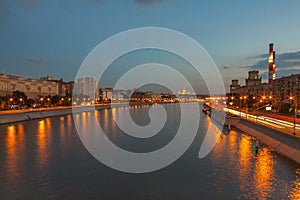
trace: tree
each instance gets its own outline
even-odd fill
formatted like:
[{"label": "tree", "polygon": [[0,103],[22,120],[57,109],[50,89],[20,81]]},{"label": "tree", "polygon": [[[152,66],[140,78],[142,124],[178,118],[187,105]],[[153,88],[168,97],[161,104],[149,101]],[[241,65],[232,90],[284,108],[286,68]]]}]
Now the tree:
[{"label": "tree", "polygon": [[61,99],[62,98],[58,95],[54,95],[53,97],[52,95],[51,102],[54,106],[57,106],[59,102]]},{"label": "tree", "polygon": [[17,90],[18,91],[13,91],[12,96],[12,97],[16,103],[17,102],[20,101],[21,98],[24,102],[27,98],[27,97],[25,93]]},{"label": "tree", "polygon": [[18,91],[13,91],[12,96],[14,103],[15,103],[22,106],[27,99],[27,97],[25,93],[17,90]]},{"label": "tree", "polygon": [[31,98],[30,98],[26,100],[26,103],[27,107],[33,107],[34,103],[35,105],[35,100]]}]

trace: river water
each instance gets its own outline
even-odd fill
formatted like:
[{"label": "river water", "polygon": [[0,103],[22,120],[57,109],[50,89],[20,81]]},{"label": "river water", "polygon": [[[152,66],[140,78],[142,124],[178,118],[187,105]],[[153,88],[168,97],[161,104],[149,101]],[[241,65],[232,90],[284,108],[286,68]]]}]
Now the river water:
[{"label": "river water", "polygon": [[[199,150],[208,126],[211,122],[207,116],[200,114],[199,127],[197,135],[189,149],[176,161],[163,169],[149,173],[135,174],[121,172],[110,168],[97,161],[84,147],[77,133],[72,115],[61,116],[4,125],[0,125],[0,199],[300,199],[300,166],[286,158],[278,154],[268,147],[262,145],[257,155],[252,150],[252,138],[236,130],[218,132],[219,138],[213,150],[203,159],[198,158]],[[119,146],[130,151],[139,152],[147,152],[161,148],[173,139],[177,129],[180,115],[180,109],[179,104],[166,104],[165,107],[168,117],[164,128],[154,137],[146,139],[136,139],[124,134],[117,126],[111,114],[118,114],[130,110],[131,115],[137,124],[144,126],[151,122],[148,114],[149,106],[136,106],[107,109],[81,113],[76,115],[84,126],[89,126],[90,120],[94,119],[98,120],[109,139]],[[192,107],[196,104],[188,104]]]}]

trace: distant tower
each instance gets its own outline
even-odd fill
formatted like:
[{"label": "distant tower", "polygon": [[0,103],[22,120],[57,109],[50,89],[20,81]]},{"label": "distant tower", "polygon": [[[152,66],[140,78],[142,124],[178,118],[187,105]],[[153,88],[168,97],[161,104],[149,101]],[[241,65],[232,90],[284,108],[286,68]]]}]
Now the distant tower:
[{"label": "distant tower", "polygon": [[269,70],[268,79],[269,83],[276,79],[276,73],[275,58],[275,51],[273,51],[273,43],[270,43],[269,46],[269,56],[268,60]]}]

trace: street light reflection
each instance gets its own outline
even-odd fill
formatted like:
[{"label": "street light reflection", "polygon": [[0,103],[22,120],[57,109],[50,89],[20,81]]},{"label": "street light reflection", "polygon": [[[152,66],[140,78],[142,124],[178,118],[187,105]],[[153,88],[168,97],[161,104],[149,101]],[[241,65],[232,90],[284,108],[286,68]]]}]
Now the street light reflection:
[{"label": "street light reflection", "polygon": [[299,200],[300,198],[300,169],[297,169],[296,171],[297,177],[293,184],[295,186],[292,189],[290,194],[289,197],[292,200]]},{"label": "street light reflection", "polygon": [[252,182],[250,181],[251,177],[251,167],[252,163],[251,162],[251,156],[252,158],[253,154],[251,154],[251,137],[243,134],[241,137],[239,145],[239,149],[238,153],[239,157],[239,171],[240,189],[245,192],[243,193],[247,193],[247,192],[251,186],[252,185],[248,185]]},{"label": "street light reflection", "polygon": [[49,118],[48,118],[44,120],[40,120],[38,123],[37,138],[37,148],[38,146],[37,153],[37,163],[39,167],[42,167],[47,163],[49,155],[47,150],[47,146],[51,143],[51,134],[49,134],[49,132],[51,128],[51,122]]},{"label": "street light reflection", "polygon": [[272,196],[273,191],[274,193],[274,188],[272,184],[273,183],[274,165],[274,161],[270,151],[268,148],[262,148],[258,155],[257,156],[257,160],[255,166],[255,170],[254,179],[256,187],[255,187],[257,191],[256,190],[258,197],[259,195],[259,199],[270,199]]}]

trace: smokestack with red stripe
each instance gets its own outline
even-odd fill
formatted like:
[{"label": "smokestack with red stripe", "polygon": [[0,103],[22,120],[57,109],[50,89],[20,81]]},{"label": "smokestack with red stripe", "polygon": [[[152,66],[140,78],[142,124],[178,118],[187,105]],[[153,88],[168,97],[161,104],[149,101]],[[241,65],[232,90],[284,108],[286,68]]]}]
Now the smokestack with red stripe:
[{"label": "smokestack with red stripe", "polygon": [[270,43],[269,46],[269,56],[268,60],[269,68],[269,74],[267,75],[269,75],[268,79],[270,84],[273,80],[277,79],[276,78],[276,71],[275,67],[276,69],[275,60],[275,51],[273,49],[273,45],[274,47],[273,43]]}]

